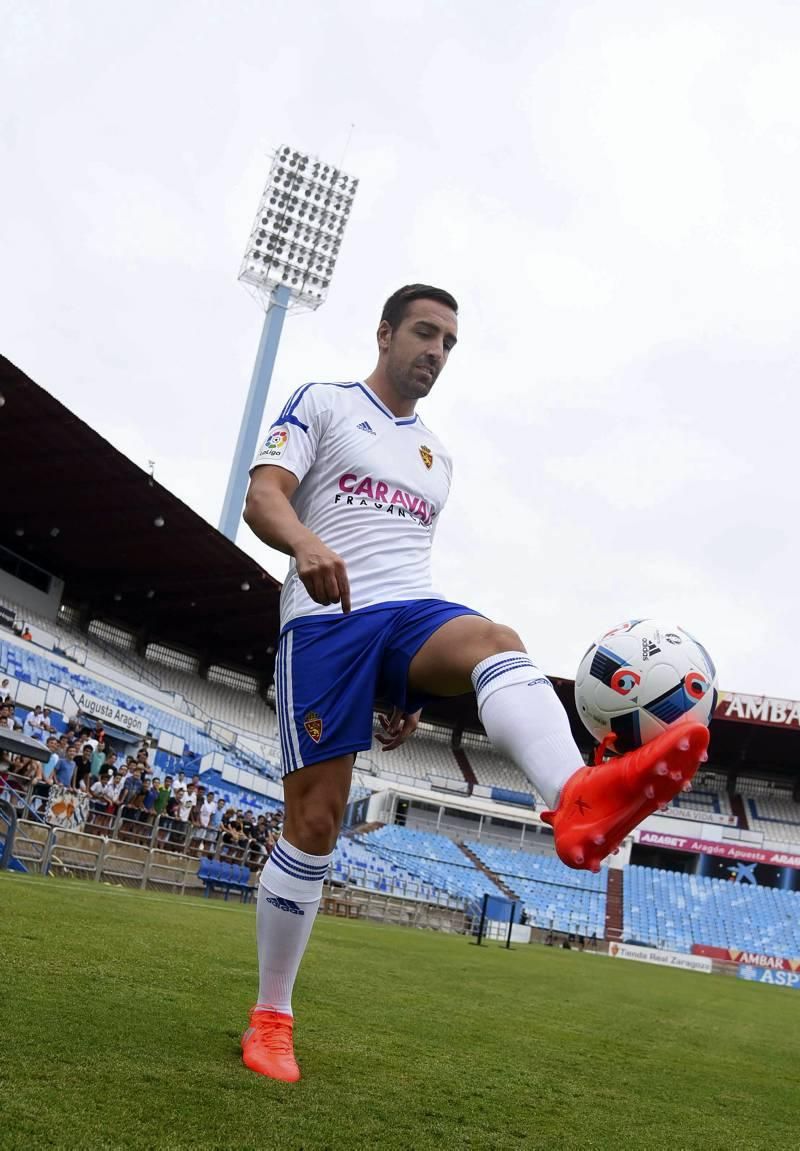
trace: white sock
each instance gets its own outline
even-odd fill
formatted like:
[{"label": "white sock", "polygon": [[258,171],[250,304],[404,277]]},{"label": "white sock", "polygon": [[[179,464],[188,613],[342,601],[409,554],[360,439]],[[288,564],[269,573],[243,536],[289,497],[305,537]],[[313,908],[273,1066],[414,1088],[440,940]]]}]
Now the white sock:
[{"label": "white sock", "polygon": [[292,990],[300,963],[309,939],[320,902],[324,879],[333,855],[316,856],[301,852],[281,836],[261,874],[257,907],[257,938],[259,965],[259,989],[256,1009],[270,1009],[291,1015]]},{"label": "white sock", "polygon": [[526,775],[551,809],[556,807],[560,791],[567,779],[584,764],[581,754],[572,736],[567,716],[549,680],[524,652],[506,652],[489,657],[476,666],[472,673],[472,681],[476,693],[479,716],[490,739],[497,750],[510,758]]}]

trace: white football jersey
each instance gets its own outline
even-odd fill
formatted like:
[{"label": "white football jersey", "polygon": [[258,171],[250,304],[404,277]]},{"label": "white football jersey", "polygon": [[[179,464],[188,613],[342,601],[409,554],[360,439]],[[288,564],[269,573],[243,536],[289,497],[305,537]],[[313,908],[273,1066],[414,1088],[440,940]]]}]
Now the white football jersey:
[{"label": "white football jersey", "polygon": [[[252,466],[277,465],[295,474],[300,482],[291,502],[301,522],[344,560],[348,571],[353,611],[387,602],[444,597],[431,586],[431,545],[436,520],[447,500],[453,463],[442,443],[417,417],[397,418],[364,383],[310,383],[296,391],[272,426]],[[281,595],[281,628],[297,617],[332,615],[341,612],[341,605],[321,606],[311,599],[297,575],[293,559]]]}]

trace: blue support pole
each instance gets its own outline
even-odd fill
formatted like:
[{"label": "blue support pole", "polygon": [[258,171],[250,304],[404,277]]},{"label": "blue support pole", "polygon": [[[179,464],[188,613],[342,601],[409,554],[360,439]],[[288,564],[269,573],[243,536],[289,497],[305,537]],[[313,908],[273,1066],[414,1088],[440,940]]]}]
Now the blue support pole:
[{"label": "blue support pole", "polygon": [[255,452],[284,320],[290,301],[290,291],[286,285],[278,285],[272,292],[270,305],[266,313],[257,355],[242,419],[218,529],[230,540],[235,540],[240,523],[248,482],[248,474]]}]

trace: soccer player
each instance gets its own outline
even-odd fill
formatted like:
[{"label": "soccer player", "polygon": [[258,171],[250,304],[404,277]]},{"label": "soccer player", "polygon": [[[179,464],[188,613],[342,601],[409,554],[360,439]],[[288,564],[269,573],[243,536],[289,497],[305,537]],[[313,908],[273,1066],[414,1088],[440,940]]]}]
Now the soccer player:
[{"label": "soccer player", "polygon": [[260,879],[257,910],[260,992],[242,1041],[244,1063],[256,1072],[291,1083],[301,1077],[293,1053],[292,987],[310,935],[349,792],[355,753],[371,746],[374,702],[379,695],[394,705],[377,738],[388,752],[414,733],[425,700],[475,691],[481,720],[494,746],[521,767],[551,809],[542,816],[553,828],[557,853],[568,866],[594,869],[642,819],[681,790],[704,756],[709,734],[702,725],[688,724],[669,730],[637,751],[587,768],[571,734],[567,716],[544,672],[533,662],[517,632],[441,595],[431,587],[431,549],[435,528],[451,487],[451,458],[441,441],[416,414],[417,403],[429,394],[457,343],[457,302],[447,291],[418,283],[399,289],[385,304],[377,332],[378,362],[371,375],[361,382],[305,384],[286,403],[254,461],[244,517],[258,538],[292,557],[281,595],[281,629],[275,676],[285,796],[285,823]]}]

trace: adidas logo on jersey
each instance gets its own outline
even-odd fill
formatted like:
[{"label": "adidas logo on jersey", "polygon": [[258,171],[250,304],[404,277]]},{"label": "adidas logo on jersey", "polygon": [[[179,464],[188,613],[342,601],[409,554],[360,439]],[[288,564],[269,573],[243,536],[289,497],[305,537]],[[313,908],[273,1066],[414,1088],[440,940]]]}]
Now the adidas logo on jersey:
[{"label": "adidas logo on jersey", "polygon": [[357,429],[368,433],[372,435],[377,435],[366,420],[357,425]]}]

